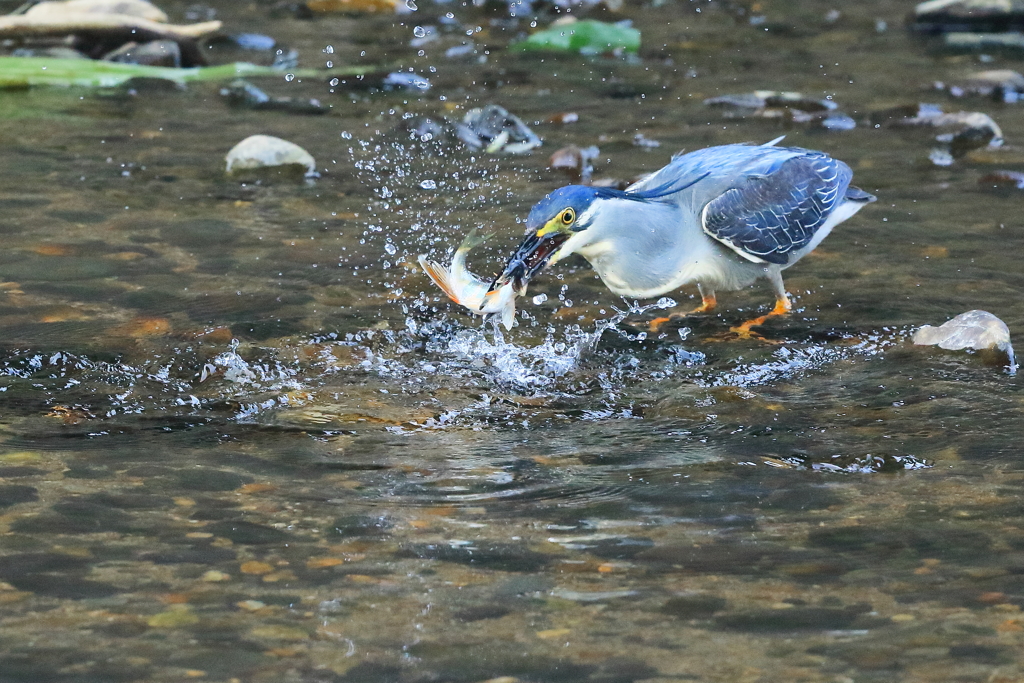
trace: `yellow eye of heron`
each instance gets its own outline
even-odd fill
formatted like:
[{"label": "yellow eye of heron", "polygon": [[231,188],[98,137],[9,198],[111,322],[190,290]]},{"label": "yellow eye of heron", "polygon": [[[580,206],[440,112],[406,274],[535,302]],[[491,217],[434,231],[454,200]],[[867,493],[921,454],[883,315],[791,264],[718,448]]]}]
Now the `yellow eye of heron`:
[{"label": "yellow eye of heron", "polygon": [[571,225],[575,221],[576,215],[574,209],[570,208],[566,208],[562,213],[560,217],[561,222],[565,225]]}]

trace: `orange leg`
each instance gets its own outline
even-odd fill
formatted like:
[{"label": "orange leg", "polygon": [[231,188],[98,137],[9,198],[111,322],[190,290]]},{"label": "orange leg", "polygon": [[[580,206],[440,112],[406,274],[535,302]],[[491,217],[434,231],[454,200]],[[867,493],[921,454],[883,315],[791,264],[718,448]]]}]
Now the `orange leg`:
[{"label": "orange leg", "polygon": [[792,310],[792,305],[787,295],[783,292],[780,296],[777,294],[776,304],[772,311],[760,317],[747,321],[736,327],[729,328],[731,332],[740,338],[761,338],[759,335],[751,331],[751,328],[764,324],[770,317],[787,314]]},{"label": "orange leg", "polygon": [[702,304],[689,312],[683,313],[673,313],[666,317],[659,317],[652,320],[649,325],[649,332],[654,333],[659,332],[664,325],[674,320],[680,319],[693,314],[707,313],[713,311],[717,304],[716,297],[713,289],[706,292],[701,287]]}]

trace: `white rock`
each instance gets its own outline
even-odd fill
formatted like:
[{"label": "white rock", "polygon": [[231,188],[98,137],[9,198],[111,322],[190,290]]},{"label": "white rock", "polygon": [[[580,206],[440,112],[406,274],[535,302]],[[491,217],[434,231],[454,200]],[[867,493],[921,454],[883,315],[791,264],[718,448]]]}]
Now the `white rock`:
[{"label": "white rock", "polygon": [[55,0],[36,4],[25,12],[25,16],[40,19],[47,19],[51,17],[65,17],[69,14],[102,14],[123,15],[143,18],[152,21],[163,23],[168,21],[167,15],[157,7],[144,0],[71,0],[59,1]]},{"label": "white rock", "polygon": [[957,16],[968,16],[973,13],[983,15],[994,15],[1007,14],[1013,11],[1013,4],[1011,0],[929,0],[919,3],[915,8],[915,15],[920,16],[938,12],[947,12]]},{"label": "white rock", "polygon": [[226,157],[226,169],[228,173],[236,173],[240,171],[287,166],[299,166],[304,168],[306,177],[315,175],[316,164],[314,159],[306,150],[291,142],[271,136],[263,135],[253,135],[241,141],[230,150]]},{"label": "white rock", "polygon": [[952,350],[974,349],[979,350],[997,350],[1006,353],[1012,373],[1016,368],[1014,354],[1011,344],[1009,330],[1006,324],[993,314],[980,310],[972,310],[957,316],[938,327],[926,325],[915,331],[912,337],[913,343],[917,345],[933,345],[943,349]]}]

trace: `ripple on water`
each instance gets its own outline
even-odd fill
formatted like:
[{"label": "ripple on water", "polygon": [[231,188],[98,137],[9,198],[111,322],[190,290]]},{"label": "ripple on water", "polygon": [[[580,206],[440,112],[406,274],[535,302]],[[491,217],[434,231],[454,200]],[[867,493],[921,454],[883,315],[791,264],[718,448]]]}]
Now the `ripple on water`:
[{"label": "ripple on water", "polygon": [[[11,351],[0,364],[0,395],[11,407],[9,444],[59,450],[67,436],[81,436],[83,450],[107,448],[118,436],[143,442],[169,429],[193,430],[208,424],[228,431],[244,427],[319,434],[326,438],[387,432],[397,437],[427,436],[418,446],[430,448],[442,433],[478,432],[489,436],[544,429],[553,443],[565,434],[576,462],[591,468],[585,475],[564,476],[568,463],[558,463],[558,476],[514,477],[509,481],[462,471],[450,482],[446,473],[404,482],[395,490],[406,505],[427,505],[442,502],[467,506],[496,501],[614,499],[620,494],[597,467],[629,468],[634,460],[671,465],[692,464],[729,456],[718,445],[740,431],[768,435],[772,430],[729,427],[735,419],[755,420],[775,404],[754,392],[747,408],[729,408],[731,398],[715,397],[716,388],[760,389],[870,363],[900,345],[907,331],[887,328],[829,342],[788,340],[782,347],[756,343],[744,356],[706,357],[719,346],[672,339],[650,339],[623,324],[626,317],[675,303],[662,301],[648,307],[628,306],[584,329],[578,325],[549,329],[537,340],[528,325],[508,338],[495,326],[466,328],[443,317],[423,320],[411,314],[404,329],[280,338],[266,344],[147,339],[117,356],[56,351],[46,354]],[[842,462],[809,463],[782,451],[772,457],[789,466],[839,471],[874,471],[894,465],[904,468],[923,465],[903,452],[870,457],[868,452],[844,454]],[[390,456],[366,461],[351,450],[323,459],[322,468],[388,469],[402,463]],[[629,449],[617,449],[614,463],[607,448],[580,447],[600,435],[632,435]],[[764,448],[750,441],[737,452]],[[703,403],[699,393],[712,392]]]}]

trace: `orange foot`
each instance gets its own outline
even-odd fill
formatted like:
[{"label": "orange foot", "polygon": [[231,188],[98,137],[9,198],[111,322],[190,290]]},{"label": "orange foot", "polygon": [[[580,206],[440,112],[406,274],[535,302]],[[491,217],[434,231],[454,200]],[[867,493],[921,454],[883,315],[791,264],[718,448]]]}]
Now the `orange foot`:
[{"label": "orange foot", "polygon": [[652,320],[649,324],[648,330],[651,334],[660,332],[663,326],[671,321],[681,319],[690,315],[706,313],[713,311],[717,304],[715,296],[702,296],[702,304],[689,312],[681,313],[673,313],[666,317],[659,317]]},{"label": "orange foot", "polygon": [[765,323],[771,317],[788,314],[792,307],[787,297],[777,299],[773,310],[762,316],[745,322],[738,326],[731,327],[729,332],[709,338],[705,341],[729,341],[739,339],[755,339],[776,345],[782,342],[768,339],[750,329]]}]

